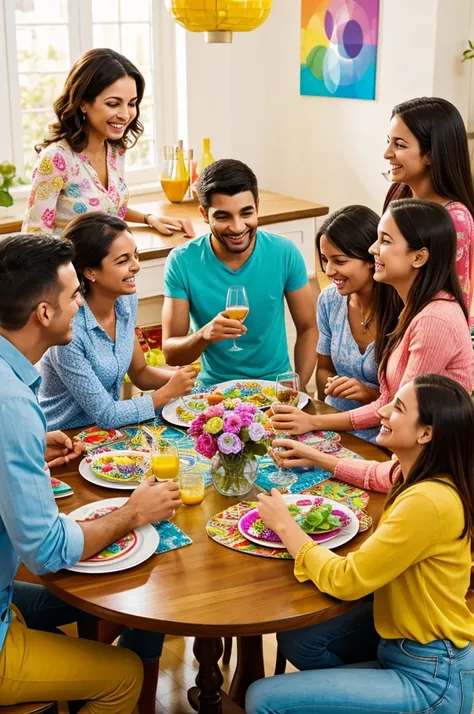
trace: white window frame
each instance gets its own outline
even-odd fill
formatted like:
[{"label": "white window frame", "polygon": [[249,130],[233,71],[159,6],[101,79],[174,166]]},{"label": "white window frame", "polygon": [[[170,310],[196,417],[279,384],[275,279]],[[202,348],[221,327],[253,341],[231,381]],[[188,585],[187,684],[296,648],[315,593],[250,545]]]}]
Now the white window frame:
[{"label": "white window frame", "polygon": [[[127,182],[132,188],[148,184],[157,184],[159,177],[159,168],[162,144],[176,143],[178,123],[177,94],[176,31],[177,27],[171,18],[162,0],[151,0],[152,10],[152,42],[153,64],[152,76],[153,86],[152,91],[156,129],[154,133],[157,165],[140,169],[131,169],[126,171]],[[0,0],[0,87],[6,87],[2,97],[6,111],[0,113],[0,161],[5,160],[12,162],[17,168],[17,174],[27,180],[31,177],[24,176],[24,167],[22,133],[14,129],[18,122],[18,118],[22,117],[16,54],[15,0]],[[84,52],[92,47],[92,7],[91,0],[68,0],[68,19],[70,66]],[[29,190],[27,186],[14,188],[17,199],[27,195]]]}]

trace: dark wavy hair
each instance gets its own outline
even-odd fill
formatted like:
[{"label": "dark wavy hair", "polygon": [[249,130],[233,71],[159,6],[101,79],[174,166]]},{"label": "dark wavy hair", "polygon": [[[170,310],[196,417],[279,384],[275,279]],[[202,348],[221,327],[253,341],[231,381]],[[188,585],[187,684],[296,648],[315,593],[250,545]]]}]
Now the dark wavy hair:
[{"label": "dark wavy hair", "polygon": [[405,479],[401,475],[391,490],[385,505],[386,509],[403,492],[415,484],[428,480],[437,481],[446,476],[452,480],[452,485],[459,494],[463,504],[465,523],[464,528],[459,537],[463,538],[467,535],[474,536],[474,403],[467,391],[458,383],[447,377],[434,374],[426,374],[415,377],[413,381],[416,392],[419,414],[419,426],[432,426],[432,439],[426,445]]},{"label": "dark wavy hair", "polygon": [[84,275],[85,268],[99,268],[104,258],[108,255],[111,246],[120,233],[130,230],[127,223],[118,217],[102,212],[90,212],[80,215],[69,222],[62,234],[62,239],[70,242],[74,247],[74,258],[73,263],[80,282],[83,295],[87,295],[90,288],[89,280]]},{"label": "dark wavy hair", "polygon": [[84,101],[91,102],[108,87],[123,77],[130,76],[135,80],[137,88],[137,115],[127,127],[122,138],[108,141],[112,144],[116,144],[125,149],[133,147],[145,129],[139,120],[139,106],[144,94],[145,84],[144,78],[134,64],[121,54],[106,48],[88,50],[75,62],[69,73],[61,95],[54,103],[54,110],[58,121],[50,126],[48,135],[39,149],[47,147],[51,143],[64,139],[74,151],[79,153],[87,147],[88,139],[84,117],[79,105]]},{"label": "dark wavy hair", "polygon": [[[421,156],[425,156],[430,151],[430,166],[432,185],[438,196],[463,203],[474,217],[474,192],[469,155],[467,134],[463,120],[457,108],[447,100],[434,97],[421,97],[404,102],[394,107],[391,117],[399,116],[419,142]],[[386,195],[383,211],[385,211],[391,201],[412,196],[411,188],[407,184],[393,182]]]},{"label": "dark wavy hair", "polygon": [[407,242],[409,251],[418,251],[426,247],[430,257],[420,269],[409,292],[405,307],[400,297],[395,298],[384,307],[380,334],[376,346],[376,359],[380,366],[380,370],[385,370],[390,355],[401,340],[412,320],[442,290],[448,292],[460,306],[468,323],[469,318],[456,269],[456,257],[457,237],[453,222],[447,210],[439,204],[431,201],[411,198],[393,201],[388,208],[399,230]]},{"label": "dark wavy hair", "polygon": [[[324,261],[321,251],[321,239],[325,235],[330,242],[346,256],[370,263],[374,266],[374,256],[368,252],[371,245],[376,242],[378,225],[380,218],[374,211],[367,207],[360,205],[349,205],[334,212],[324,221],[319,230],[316,237],[317,248],[322,270]],[[387,305],[391,302],[396,291],[389,285],[374,281],[372,296],[372,312],[378,332],[382,323],[383,315]]]},{"label": "dark wavy hair", "polygon": [[212,196],[217,193],[232,196],[247,191],[251,192],[256,203],[258,199],[258,184],[257,179],[252,169],[242,162],[234,159],[221,159],[214,162],[204,169],[199,179],[197,186],[197,192],[200,205],[208,211],[212,202]]}]

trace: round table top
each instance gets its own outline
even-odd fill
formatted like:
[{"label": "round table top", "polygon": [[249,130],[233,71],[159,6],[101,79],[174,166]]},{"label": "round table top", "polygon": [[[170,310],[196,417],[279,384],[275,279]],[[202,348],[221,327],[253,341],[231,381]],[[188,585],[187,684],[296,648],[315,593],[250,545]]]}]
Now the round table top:
[{"label": "round table top", "polygon": [[[179,508],[173,520],[193,541],[192,545],[154,556],[144,563],[129,570],[105,575],[85,575],[64,571],[42,578],[45,585],[62,599],[100,617],[131,626],[165,633],[192,636],[221,636],[254,635],[300,628],[332,617],[353,606],[321,593],[311,582],[298,583],[293,574],[293,561],[258,557],[235,551],[220,545],[207,536],[205,526],[210,517],[243,499],[223,497],[210,486],[201,505]],[[76,464],[55,471],[75,490],[73,496],[58,502],[61,512],[68,513],[85,504],[101,499],[124,495],[123,491],[101,488],[86,481],[79,475]],[[341,434],[343,445],[368,459],[383,461],[388,459],[386,452],[349,434]],[[376,524],[379,520],[385,498],[383,494],[371,493],[368,511]],[[340,555],[357,549],[371,533],[371,528],[337,550]],[[335,411],[320,403],[315,403],[317,413]],[[256,497],[256,490],[245,496],[246,501]]]}]

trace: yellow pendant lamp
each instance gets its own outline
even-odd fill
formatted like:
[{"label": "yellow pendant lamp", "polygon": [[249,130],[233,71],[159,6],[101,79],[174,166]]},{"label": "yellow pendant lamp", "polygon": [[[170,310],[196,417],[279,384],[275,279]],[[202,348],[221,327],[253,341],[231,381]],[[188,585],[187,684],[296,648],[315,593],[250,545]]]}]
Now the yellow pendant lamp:
[{"label": "yellow pendant lamp", "polygon": [[175,21],[186,29],[192,32],[205,32],[205,41],[210,43],[225,42],[232,42],[232,32],[247,32],[256,29],[266,20],[270,13],[272,5],[272,0],[165,0],[167,9]]}]

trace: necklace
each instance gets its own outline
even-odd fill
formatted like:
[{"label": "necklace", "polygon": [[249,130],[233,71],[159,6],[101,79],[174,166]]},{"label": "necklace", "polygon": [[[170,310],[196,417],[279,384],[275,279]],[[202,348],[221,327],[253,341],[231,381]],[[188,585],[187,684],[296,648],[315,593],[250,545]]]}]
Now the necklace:
[{"label": "necklace", "polygon": [[[370,327],[370,325],[373,319],[373,315],[370,315],[366,320],[362,320],[360,324],[362,328],[362,334],[366,334],[367,331]],[[362,310],[361,313],[362,315]]]}]

